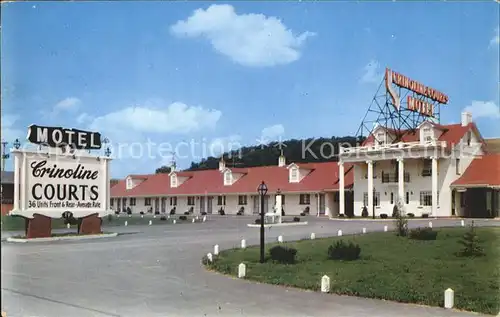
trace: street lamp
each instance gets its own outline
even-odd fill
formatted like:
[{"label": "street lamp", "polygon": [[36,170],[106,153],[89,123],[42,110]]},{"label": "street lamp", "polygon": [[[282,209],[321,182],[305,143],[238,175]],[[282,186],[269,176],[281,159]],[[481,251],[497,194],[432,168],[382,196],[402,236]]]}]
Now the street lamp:
[{"label": "street lamp", "polygon": [[105,151],[105,154],[108,158],[111,154],[111,152],[109,147],[107,147]]},{"label": "street lamp", "polygon": [[15,149],[19,149],[21,145],[20,141],[18,140],[20,139],[16,139],[14,143],[13,144],[15,148]]},{"label": "street lamp", "polygon": [[265,194],[266,196],[268,190],[267,186],[263,180],[262,183],[259,185],[257,190],[261,198],[261,211],[260,232],[260,263],[264,263],[265,253],[264,246],[265,242],[264,235],[264,202]]}]

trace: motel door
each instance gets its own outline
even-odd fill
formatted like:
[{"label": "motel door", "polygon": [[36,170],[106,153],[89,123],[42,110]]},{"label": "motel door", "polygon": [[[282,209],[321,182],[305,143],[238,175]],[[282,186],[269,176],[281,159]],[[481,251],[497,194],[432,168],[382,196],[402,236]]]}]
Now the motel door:
[{"label": "motel door", "polygon": [[254,195],[253,197],[252,195],[253,203],[253,214],[259,214],[260,203],[259,196]]},{"label": "motel door", "polygon": [[207,196],[207,214],[212,214],[212,208],[213,200],[213,196],[209,196],[208,198]]},{"label": "motel door", "polygon": [[161,202],[161,212],[164,213],[166,212],[166,198],[164,197],[162,197]]},{"label": "motel door", "polygon": [[325,213],[325,194],[319,194],[319,213],[320,215],[324,215]]},{"label": "motel door", "polygon": [[206,197],[202,196],[200,198],[200,214],[205,211],[205,198]]},{"label": "motel door", "polygon": [[118,198],[117,201],[117,211],[121,212],[121,199]]},{"label": "motel door", "polygon": [[126,208],[126,204],[127,198],[123,198],[123,208]]},{"label": "motel door", "polygon": [[160,208],[160,200],[159,198],[155,198],[155,213],[159,212]]}]

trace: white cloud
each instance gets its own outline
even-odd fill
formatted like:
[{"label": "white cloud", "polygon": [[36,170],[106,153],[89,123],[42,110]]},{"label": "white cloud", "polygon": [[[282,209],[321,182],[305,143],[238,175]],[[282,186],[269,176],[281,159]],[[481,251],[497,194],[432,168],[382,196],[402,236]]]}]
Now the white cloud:
[{"label": "white cloud", "polygon": [[493,37],[491,38],[490,43],[490,47],[498,47],[500,43],[500,29],[497,27],[494,32],[495,32]]},{"label": "white cloud", "polygon": [[208,147],[208,151],[207,155],[216,157],[226,152],[236,151],[242,147],[241,140],[242,139],[240,135],[233,135],[226,137],[221,137],[213,139],[210,143]]},{"label": "white cloud", "polygon": [[237,14],[233,6],[226,4],[220,5],[214,4],[205,9],[196,9],[192,15],[185,20],[181,20],[170,27],[171,33],[179,37],[202,37],[208,40],[216,51],[230,58],[235,62],[245,66],[264,67],[290,63],[300,59],[300,50],[307,38],[316,34],[308,31],[296,35],[277,18],[272,16],[267,17],[262,14]]},{"label": "white cloud", "polygon": [[81,113],[76,119],[76,120],[78,124],[82,124],[87,123],[93,119],[93,117],[86,113]]},{"label": "white cloud", "polygon": [[69,97],[60,101],[54,106],[54,110],[60,110],[62,111],[76,109],[80,106],[81,102],[81,100],[75,97]]},{"label": "white cloud", "polygon": [[464,112],[465,111],[472,113],[473,118],[489,117],[490,118],[496,119],[500,118],[500,109],[498,105],[496,105],[494,101],[472,101],[471,105],[468,106],[464,108]]},{"label": "white cloud", "polygon": [[261,136],[263,140],[272,141],[276,140],[277,138],[282,137],[285,132],[284,126],[281,124],[275,124],[275,125],[267,127],[263,129],[262,128]]},{"label": "white cloud", "polygon": [[382,75],[380,71],[380,66],[379,62],[375,60],[371,60],[363,69],[363,75],[360,80],[363,83],[377,83],[381,81]]},{"label": "white cloud", "polygon": [[15,128],[14,124],[20,117],[16,115],[4,114],[1,117],[1,135],[2,141],[9,142],[10,146],[16,139],[20,139],[21,143],[27,132]]}]

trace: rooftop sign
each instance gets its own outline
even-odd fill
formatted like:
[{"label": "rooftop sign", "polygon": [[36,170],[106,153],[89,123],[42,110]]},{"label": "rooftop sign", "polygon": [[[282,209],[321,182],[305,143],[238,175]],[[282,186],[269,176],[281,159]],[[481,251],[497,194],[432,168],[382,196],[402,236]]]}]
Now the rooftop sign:
[{"label": "rooftop sign", "polygon": [[27,138],[31,143],[49,146],[52,147],[57,147],[68,146],[74,149],[84,149],[88,150],[101,148],[101,137],[100,133],[73,129],[67,129],[59,127],[48,127],[33,125],[28,126],[28,134]]}]

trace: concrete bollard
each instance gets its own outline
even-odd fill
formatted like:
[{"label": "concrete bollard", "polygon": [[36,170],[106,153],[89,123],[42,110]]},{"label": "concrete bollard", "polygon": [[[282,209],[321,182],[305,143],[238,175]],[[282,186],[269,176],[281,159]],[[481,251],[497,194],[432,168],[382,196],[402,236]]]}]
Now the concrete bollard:
[{"label": "concrete bollard", "polygon": [[144,215],[141,214],[141,218],[144,218]]},{"label": "concrete bollard", "polygon": [[128,226],[128,222],[126,220],[124,224],[126,226]]},{"label": "concrete bollard", "polygon": [[203,217],[203,222],[207,221],[206,220],[206,216]]},{"label": "concrete bollard", "polygon": [[69,228],[70,230],[71,226],[68,222],[67,227],[68,230]]},{"label": "concrete bollard", "polygon": [[129,218],[133,217],[131,216],[133,215],[128,215]]},{"label": "concrete bollard", "polygon": [[448,288],[444,293],[444,308],[448,309],[452,309],[454,305],[454,291],[450,288]]},{"label": "concrete bollard", "polygon": [[170,215],[169,216],[168,214],[167,219],[170,219]]},{"label": "concrete bollard", "polygon": [[148,224],[151,225],[152,225],[152,219],[151,221],[150,219]]},{"label": "concrete bollard", "polygon": [[213,257],[211,253],[208,253],[207,256],[207,258],[209,262],[213,262]]},{"label": "concrete bollard", "polygon": [[219,253],[219,245],[214,245],[214,255],[218,255]]},{"label": "concrete bollard", "polygon": [[384,226],[384,232],[387,232],[388,230],[388,226],[386,226],[388,225]]},{"label": "concrete bollard", "polygon": [[322,293],[326,293],[330,292],[330,278],[326,275],[324,275],[321,280],[321,291]]},{"label": "concrete bollard", "polygon": [[465,221],[463,220],[461,220],[461,226],[464,227],[465,225]]},{"label": "concrete bollard", "polygon": [[156,218],[156,215],[154,215],[153,218]]},{"label": "concrete bollard", "polygon": [[310,239],[313,240],[316,238],[315,233],[311,233]]},{"label": "concrete bollard", "polygon": [[338,230],[338,236],[342,236],[342,230]]},{"label": "concrete bollard", "polygon": [[117,217],[118,218],[121,216],[118,214]]},{"label": "concrete bollard", "polygon": [[366,228],[363,228],[362,231],[363,234],[366,234]]},{"label": "concrete bollard", "polygon": [[433,225],[431,221],[429,221],[429,225],[428,223],[429,228],[433,228]]},{"label": "concrete bollard", "polygon": [[238,278],[244,278],[246,275],[246,265],[244,263],[240,263],[238,267]]},{"label": "concrete bollard", "polygon": [[193,218],[192,221],[192,223],[195,223],[195,218]]},{"label": "concrete bollard", "polygon": [[173,219],[172,223],[175,224],[176,224],[176,219]]},{"label": "concrete bollard", "polygon": [[283,236],[279,235],[281,236],[278,236],[278,241],[279,243],[283,243]]},{"label": "concrete bollard", "polygon": [[199,216],[196,216],[195,219],[198,220],[199,218]]},{"label": "concrete bollard", "polygon": [[246,248],[246,243],[245,239],[242,239],[241,242],[241,248],[244,249]]}]

